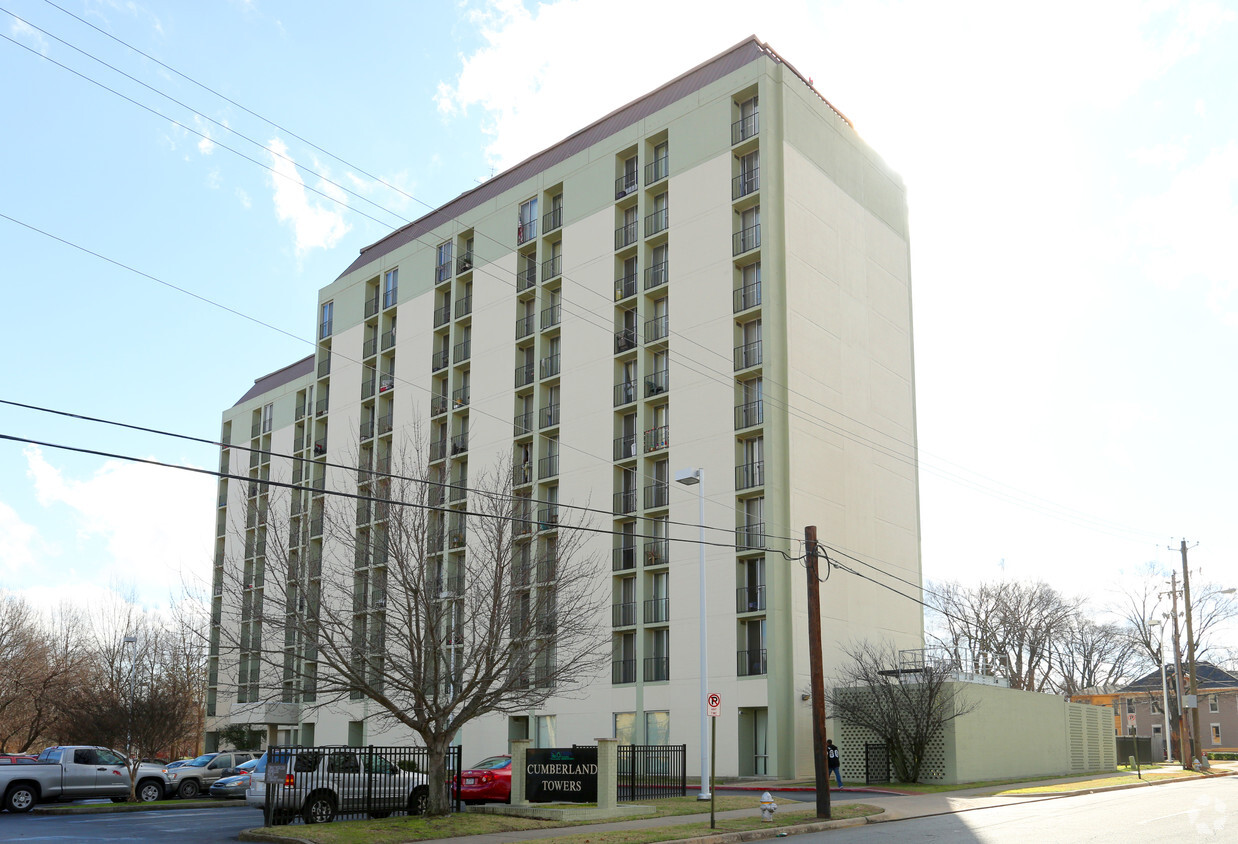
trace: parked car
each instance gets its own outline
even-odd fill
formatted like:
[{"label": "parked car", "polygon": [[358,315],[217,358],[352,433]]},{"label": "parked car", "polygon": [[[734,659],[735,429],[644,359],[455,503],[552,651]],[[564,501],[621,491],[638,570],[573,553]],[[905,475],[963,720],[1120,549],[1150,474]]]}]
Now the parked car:
[{"label": "parked car", "polygon": [[205,754],[174,768],[166,768],[169,792],[181,798],[193,798],[208,790],[211,784],[220,778],[234,774],[236,766],[255,758],[258,754],[248,751],[226,751]]},{"label": "parked car", "polygon": [[[58,746],[45,749],[33,764],[10,764],[0,769],[0,792],[3,796],[3,807],[14,813],[29,811],[36,803],[107,797],[119,802],[129,799],[130,777],[125,758],[120,754],[107,748],[88,746]],[[139,769],[139,790],[147,781],[154,781],[154,775]],[[163,785],[156,785],[161,795]]]},{"label": "parked car", "polygon": [[243,763],[236,769],[238,773],[218,779],[209,787],[209,796],[219,798],[244,798],[250,783],[251,770],[256,766],[259,760],[253,759]]},{"label": "parked car", "polygon": [[299,814],[307,824],[331,822],[339,814],[366,811],[373,817],[386,817],[399,810],[418,815],[424,813],[428,797],[427,781],[424,774],[404,770],[384,756],[362,752],[352,747],[335,746],[281,750],[265,753],[251,773],[251,781],[245,795],[247,805],[262,810],[266,810],[267,790],[265,780],[267,764],[286,765],[286,773],[282,784],[273,785],[271,821],[275,824],[286,824]]},{"label": "parked car", "polygon": [[[509,802],[511,786],[511,756],[502,755],[485,758],[472,767],[461,772],[461,784],[458,797],[466,803],[499,802]],[[455,796],[455,781],[451,786]]]},{"label": "parked car", "polygon": [[37,761],[37,756],[33,755],[17,754],[0,754],[0,765],[13,764],[28,764]]}]

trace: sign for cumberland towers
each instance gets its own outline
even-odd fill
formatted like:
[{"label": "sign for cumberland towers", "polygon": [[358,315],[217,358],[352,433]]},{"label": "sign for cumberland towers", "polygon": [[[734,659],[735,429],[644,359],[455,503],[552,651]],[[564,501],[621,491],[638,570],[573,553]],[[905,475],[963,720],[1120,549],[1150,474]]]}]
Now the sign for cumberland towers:
[{"label": "sign for cumberland towers", "polygon": [[564,802],[597,803],[598,751],[596,745],[588,747],[530,749],[526,751],[525,766],[526,799],[530,802]]}]

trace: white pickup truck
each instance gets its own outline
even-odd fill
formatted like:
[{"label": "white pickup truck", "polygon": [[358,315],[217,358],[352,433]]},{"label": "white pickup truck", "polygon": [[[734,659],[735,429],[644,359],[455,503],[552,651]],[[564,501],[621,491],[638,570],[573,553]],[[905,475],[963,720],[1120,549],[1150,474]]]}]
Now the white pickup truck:
[{"label": "white pickup truck", "polygon": [[[3,808],[16,813],[29,811],[37,803],[96,798],[109,798],[121,803],[129,798],[130,777],[124,756],[108,748],[88,746],[58,746],[45,749],[33,764],[7,766],[0,770],[0,793],[3,797]],[[161,769],[143,765],[138,770],[138,797],[144,801],[156,800],[163,796],[166,780]]]}]

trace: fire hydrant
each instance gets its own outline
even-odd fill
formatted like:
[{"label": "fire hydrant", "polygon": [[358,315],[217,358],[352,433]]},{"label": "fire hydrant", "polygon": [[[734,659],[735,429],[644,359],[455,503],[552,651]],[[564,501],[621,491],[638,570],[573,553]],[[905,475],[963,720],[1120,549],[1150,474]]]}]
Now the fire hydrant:
[{"label": "fire hydrant", "polygon": [[760,800],[760,809],[763,821],[768,822],[772,822],[774,818],[774,813],[777,811],[778,807],[770,792],[767,791],[762,793]]}]

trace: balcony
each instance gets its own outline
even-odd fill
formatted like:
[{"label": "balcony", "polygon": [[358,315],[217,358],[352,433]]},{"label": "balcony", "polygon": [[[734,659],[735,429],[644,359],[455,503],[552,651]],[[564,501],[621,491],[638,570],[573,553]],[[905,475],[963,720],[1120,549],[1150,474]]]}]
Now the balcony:
[{"label": "balcony", "polygon": [[559,474],[559,455],[549,455],[539,459],[538,464],[538,477],[542,480],[555,477]]},{"label": "balcony", "polygon": [[517,293],[522,292],[535,286],[537,281],[537,268],[535,264],[529,264],[526,269],[517,273]]},{"label": "balcony", "polygon": [[736,430],[763,424],[763,401],[758,399],[756,401],[740,404],[735,407],[735,426]]},{"label": "balcony", "polygon": [[646,485],[644,489],[644,504],[646,510],[667,507],[669,500],[669,487],[668,483],[662,482],[656,482],[651,484]]},{"label": "balcony", "polygon": [[377,353],[378,347],[378,337],[375,336],[363,341],[363,350],[362,355],[363,359],[371,357]]},{"label": "balcony", "polygon": [[323,516],[318,516],[310,519],[309,534],[311,538],[321,537],[323,532]]},{"label": "balcony", "polygon": [[466,531],[462,526],[448,531],[448,547],[452,549],[460,549],[465,547],[467,539]]},{"label": "balcony", "polygon": [[394,306],[397,302],[397,296],[398,288],[395,284],[383,291],[383,308],[385,309]]},{"label": "balcony", "polygon": [[644,177],[646,186],[651,185],[666,178],[669,172],[669,157],[664,155],[647,164],[644,171]]},{"label": "balcony", "polygon": [[362,400],[366,400],[371,398],[375,395],[377,379],[372,369],[371,370],[368,378],[363,379],[361,395]]},{"label": "balcony", "polygon": [[360,440],[365,441],[374,437],[375,425],[373,420],[361,422],[360,429]]},{"label": "balcony", "polygon": [[669,426],[660,426],[644,431],[644,451],[648,453],[665,449],[669,446]]},{"label": "balcony", "polygon": [[734,291],[734,302],[733,311],[737,313],[761,305],[762,301],[761,281],[755,281],[738,288]]},{"label": "balcony", "polygon": [[294,415],[294,421],[302,419],[305,415],[306,411],[306,405],[304,400],[300,400],[296,403]]},{"label": "balcony", "polygon": [[661,316],[646,321],[644,325],[644,337],[647,344],[659,342],[667,338],[669,331],[669,316]]},{"label": "balcony", "polygon": [[556,354],[541,358],[539,369],[541,379],[547,379],[559,375],[560,371],[560,355]]},{"label": "balcony", "polygon": [[636,659],[628,660],[616,660],[612,662],[612,684],[627,684],[634,683],[636,679]]},{"label": "balcony", "polygon": [[650,682],[665,681],[669,680],[669,657],[649,657],[644,659],[644,682]]},{"label": "balcony", "polygon": [[616,228],[615,233],[615,249],[620,250],[636,243],[638,238],[638,226],[636,221],[632,221]]},{"label": "balcony", "polygon": [[[558,523],[558,505],[549,505],[538,509],[537,519],[539,531],[552,531],[557,529]],[[539,561],[539,577],[541,574],[541,568],[544,561]]]},{"label": "balcony", "polygon": [[733,236],[733,255],[738,255],[755,249],[759,247],[761,243],[761,229],[759,223],[736,232]]},{"label": "balcony", "polygon": [[636,499],[637,495],[635,490],[616,492],[613,496],[613,511],[614,515],[622,515],[634,513],[636,510]]},{"label": "balcony", "polygon": [[645,567],[654,567],[667,565],[669,561],[669,541],[664,539],[645,541],[643,549],[644,553],[643,557]]},{"label": "balcony", "polygon": [[669,598],[655,598],[644,601],[643,610],[643,622],[646,624],[666,624],[669,620]]},{"label": "balcony", "polygon": [[561,305],[556,304],[542,310],[540,316],[540,324],[542,331],[559,324],[561,320]]},{"label": "balcony", "polygon": [[562,255],[556,255],[542,263],[541,267],[543,284],[561,275]]},{"label": "balcony", "polygon": [[447,367],[449,362],[449,353],[447,349],[443,349],[434,353],[432,357],[432,371],[438,371]]},{"label": "balcony", "polygon": [[[447,443],[446,439],[439,439],[431,442],[429,450],[429,461],[434,462],[445,460]],[[441,503],[441,497],[440,500],[432,503]]]},{"label": "balcony", "polygon": [[764,472],[763,461],[753,461],[755,462],[737,466],[735,472],[735,490],[745,490],[764,485]]},{"label": "balcony", "polygon": [[364,312],[364,317],[367,319],[374,316],[378,313],[380,300],[379,295],[376,291],[375,295],[365,301]]},{"label": "balcony", "polygon": [[470,386],[463,386],[452,392],[452,403],[455,408],[462,408],[468,406],[470,401]]},{"label": "balcony", "polygon": [[517,245],[525,243],[531,240],[537,236],[538,228],[538,220],[532,220],[519,223],[517,229]]},{"label": "balcony", "polygon": [[762,612],[766,609],[765,586],[761,585],[738,587],[736,595],[736,612],[741,614],[746,613]]},{"label": "balcony", "polygon": [[456,344],[453,348],[453,353],[452,358],[454,363],[460,363],[469,359],[471,352],[471,340],[466,340]]},{"label": "balcony", "polygon": [[614,406],[618,407],[635,401],[637,396],[637,388],[635,382],[627,381],[615,385],[614,390]]},{"label": "balcony", "polygon": [[329,354],[318,362],[317,367],[317,378],[325,378],[330,374],[331,368],[331,359]]},{"label": "balcony", "polygon": [[452,276],[452,265],[449,257],[447,260],[442,263],[436,265],[435,270],[435,283],[438,284],[448,281]]},{"label": "balcony", "polygon": [[456,271],[458,275],[473,269],[474,254],[470,251],[464,253],[456,259]]},{"label": "balcony", "polygon": [[454,315],[456,319],[460,319],[471,314],[472,308],[472,296],[470,295],[457,300],[454,305]]},{"label": "balcony", "polygon": [[613,444],[613,460],[618,461],[624,461],[636,457],[636,438],[634,434],[629,436],[621,436],[614,439]]},{"label": "balcony", "polygon": [[558,229],[562,226],[563,208],[554,208],[543,216],[542,223],[544,235]]},{"label": "balcony", "polygon": [[666,284],[669,276],[668,271],[669,261],[663,261],[647,268],[644,272],[645,274],[645,289],[649,290],[657,287]]},{"label": "balcony", "polygon": [[734,352],[734,369],[738,371],[761,365],[762,361],[762,342],[758,340],[735,347]]},{"label": "balcony", "polygon": [[613,549],[613,572],[632,570],[636,568],[636,550],[635,546],[625,546]]},{"label": "balcony", "polygon": [[378,392],[381,394],[392,390],[395,386],[393,373],[383,373],[379,379],[379,387]]},{"label": "balcony", "polygon": [[516,321],[515,339],[520,340],[532,334],[535,328],[535,317],[532,314],[518,319]]},{"label": "balcony", "polygon": [[637,291],[637,274],[633,274],[621,276],[615,280],[615,301],[621,301],[635,295]]},{"label": "balcony", "polygon": [[539,428],[543,429],[549,427],[558,426],[560,419],[560,404],[553,404],[541,408],[539,412]]},{"label": "balcony", "polygon": [[648,398],[666,392],[669,387],[669,372],[665,369],[648,374],[645,379],[645,397]]},{"label": "balcony", "polygon": [[731,127],[731,140],[733,146],[757,135],[759,131],[759,112],[753,112],[752,114],[733,123]]},{"label": "balcony", "polygon": [[393,415],[389,413],[378,418],[377,423],[377,432],[379,435],[383,435],[391,433],[393,426]]},{"label": "balcony", "polygon": [[634,169],[617,178],[615,184],[616,200],[622,199],[636,192],[639,186],[636,170]]},{"label": "balcony", "polygon": [[515,367],[515,386],[517,389],[531,384],[535,381],[535,366],[531,363]]},{"label": "balcony", "polygon": [[618,354],[635,349],[637,346],[637,336],[635,328],[624,328],[615,332],[615,353]]},{"label": "balcony", "polygon": [[315,441],[313,447],[313,455],[316,457],[325,455],[327,448],[327,441],[326,436]]},{"label": "balcony", "polygon": [[664,208],[647,215],[644,219],[644,233],[646,238],[651,237],[667,229],[669,225],[669,210]]},{"label": "balcony", "polygon": [[758,191],[760,182],[759,177],[759,168],[754,168],[753,170],[744,172],[732,179],[732,199],[737,200]]},{"label": "balcony", "polygon": [[431,396],[431,415],[434,416],[440,415],[446,412],[449,404],[449,400],[447,394],[436,394]]},{"label": "balcony", "polygon": [[318,399],[315,405],[315,416],[321,416],[327,413],[329,405],[329,396],[323,396],[322,398]]},{"label": "balcony", "polygon": [[761,550],[765,549],[765,522],[758,522],[740,526],[736,531],[736,548],[738,552]]},{"label": "balcony", "polygon": [[468,433],[462,433],[451,438],[451,447],[450,452],[453,456],[467,453],[468,449]]},{"label": "balcony", "polygon": [[520,437],[529,434],[533,432],[534,415],[532,411],[528,411],[515,415],[513,423],[513,436]]},{"label": "balcony", "polygon": [[617,628],[634,626],[636,623],[636,604],[634,602],[612,604],[612,626]]},{"label": "balcony", "polygon": [[532,533],[533,527],[530,510],[528,506],[518,506],[514,509],[513,516],[513,535],[517,537],[527,536]]},{"label": "balcony", "polygon": [[384,351],[393,347],[396,341],[396,333],[394,327],[392,329],[382,334],[381,349]]},{"label": "balcony", "polygon": [[332,334],[332,320],[327,320],[320,323],[320,339],[328,339]]},{"label": "balcony", "polygon": [[527,486],[532,483],[533,478],[532,463],[523,463],[513,466],[513,486],[518,487]]},{"label": "balcony", "polygon": [[767,674],[766,649],[758,650],[743,650],[737,651],[737,670],[738,676],[758,676]]}]

